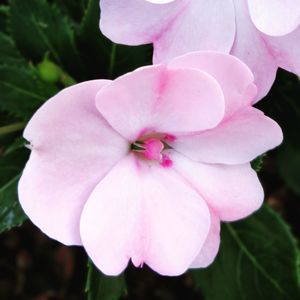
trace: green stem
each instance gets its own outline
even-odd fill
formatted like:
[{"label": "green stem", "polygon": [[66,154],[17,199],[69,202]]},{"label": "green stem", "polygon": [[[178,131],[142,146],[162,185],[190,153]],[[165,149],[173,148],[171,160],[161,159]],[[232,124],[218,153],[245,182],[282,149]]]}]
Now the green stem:
[{"label": "green stem", "polygon": [[17,123],[5,126],[0,127],[0,135],[3,135],[13,133],[21,130],[25,127],[26,123],[22,122],[18,122],[20,123]]},{"label": "green stem", "polygon": [[111,48],[110,59],[109,67],[108,72],[108,76],[111,80],[114,72],[115,63],[116,51],[117,45],[114,43],[113,43]]}]

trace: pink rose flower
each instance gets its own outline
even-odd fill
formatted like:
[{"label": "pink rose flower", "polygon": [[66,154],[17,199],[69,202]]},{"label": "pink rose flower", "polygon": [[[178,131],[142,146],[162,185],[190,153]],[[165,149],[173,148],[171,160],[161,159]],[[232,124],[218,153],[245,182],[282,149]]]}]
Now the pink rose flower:
[{"label": "pink rose flower", "polygon": [[[115,42],[130,45],[136,45],[150,43],[154,43],[154,63],[168,61],[177,56],[188,52],[202,50],[216,51],[233,54],[246,63],[251,69],[255,76],[255,82],[258,87],[257,101],[266,95],[275,79],[277,68],[281,67],[300,76],[300,0],[179,0],[171,1],[149,0],[100,0],[101,12],[100,28],[105,35]],[[149,2],[162,3],[168,3],[159,5]]]},{"label": "pink rose flower", "polygon": [[256,93],[252,72],[234,56],[214,53],[193,53],[178,58],[165,65],[158,65],[140,68],[113,81],[103,80],[89,81],[67,88],[45,103],[35,114],[25,129],[24,136],[30,143],[32,152],[19,183],[19,196],[22,207],[34,223],[49,236],[67,245],[83,245],[88,254],[101,271],[108,275],[116,275],[123,271],[130,259],[135,266],[146,264],[159,273],[165,275],[178,275],[190,268],[207,267],[217,254],[220,240],[220,220],[231,221],[246,217],[261,206],[264,195],[256,174],[249,162],[259,155],[281,143],[283,134],[276,123],[251,105]]}]

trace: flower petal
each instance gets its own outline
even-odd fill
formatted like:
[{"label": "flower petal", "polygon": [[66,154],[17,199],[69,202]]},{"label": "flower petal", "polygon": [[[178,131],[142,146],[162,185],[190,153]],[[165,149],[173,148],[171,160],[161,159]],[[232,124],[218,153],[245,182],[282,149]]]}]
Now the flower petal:
[{"label": "flower petal", "polygon": [[177,136],[176,140],[169,142],[171,146],[188,157],[197,161],[211,163],[234,164],[240,164],[248,162],[265,152],[277,146],[281,143],[283,138],[281,129],[276,122],[266,116],[260,111],[252,107],[248,107],[218,125],[216,128],[195,134],[186,136]]},{"label": "flower petal", "polygon": [[256,29],[251,20],[249,14],[246,1],[234,1],[236,9],[236,35],[234,44],[230,53],[239,58],[251,68],[255,78],[255,83],[258,89],[256,100],[257,101],[263,98],[269,91],[275,79],[277,69],[277,65],[273,56],[270,50],[267,46],[260,32]]},{"label": "flower petal", "polygon": [[236,165],[205,164],[195,162],[179,154],[173,152],[171,156],[175,170],[180,174],[193,186],[221,220],[226,221],[234,221],[246,217],[258,209],[262,204],[264,197],[264,193],[255,171],[251,168],[250,164]]},{"label": "flower petal", "polygon": [[160,4],[164,4],[169,3],[177,0],[144,0],[150,2],[151,3]]},{"label": "flower petal", "polygon": [[25,129],[24,136],[31,144],[33,148],[31,155],[19,183],[19,199],[24,210],[33,222],[44,232],[51,237],[65,244],[81,244],[79,233],[79,219],[84,203],[95,186],[112,167],[128,150],[128,143],[107,125],[97,110],[94,103],[96,93],[109,81],[100,80],[87,82],[73,86],[62,91],[47,102],[37,111]]},{"label": "flower petal", "polygon": [[152,40],[154,43],[154,62],[157,63],[164,61],[168,61],[175,57],[192,51],[207,50],[229,53],[234,41],[235,33],[235,25],[234,6],[232,0],[192,0],[179,15],[174,14],[174,18],[170,26],[162,32],[157,40]]},{"label": "flower petal", "polygon": [[131,45],[135,45],[151,43],[163,32],[171,25],[173,20],[181,11],[190,0],[182,0],[162,5],[158,5],[144,0],[128,0],[124,1],[116,0],[101,0],[100,3],[101,11],[100,28],[103,34],[116,43]]},{"label": "flower petal", "polygon": [[300,24],[300,0],[284,0],[286,1],[278,0],[248,0],[248,5],[251,18],[257,28],[262,32],[268,35],[275,36],[281,36],[290,33],[297,28]]},{"label": "flower petal", "polygon": [[109,174],[99,183],[86,204],[81,219],[81,234],[84,246],[91,258],[101,271],[108,275],[116,275],[123,271],[130,258],[137,267],[145,263],[157,272],[163,275],[178,275],[185,272],[199,252],[206,239],[210,225],[210,216],[207,206],[198,194],[186,184],[169,168],[164,168],[157,165],[147,164],[136,159],[134,155],[129,155],[115,166]]},{"label": "flower petal", "polygon": [[287,35],[279,37],[264,36],[264,39],[268,45],[272,52],[279,66],[284,69],[294,73],[300,76],[300,61],[299,57],[300,49],[300,25],[299,28]]},{"label": "flower petal", "polygon": [[220,244],[220,221],[218,217],[211,211],[211,224],[209,232],[206,240],[200,252],[191,265],[190,268],[204,268],[210,265],[214,260],[218,252]]},{"label": "flower petal", "polygon": [[215,78],[220,85],[224,94],[225,100],[225,119],[242,108],[249,105],[256,96],[256,87],[253,82],[254,80],[254,76],[248,67],[241,61],[235,57],[227,54],[212,52],[204,52],[193,52],[174,59],[168,65],[169,68],[194,68],[208,73]]},{"label": "flower petal", "polygon": [[206,73],[197,70],[187,69],[168,70],[166,66],[160,65],[157,66],[145,67],[124,75],[105,87],[97,94],[96,101],[96,105],[101,113],[116,131],[129,140],[134,141],[139,138],[142,134],[156,132],[166,133],[179,132],[193,132],[214,127],[220,122],[224,114],[224,97],[221,89],[216,80]]}]

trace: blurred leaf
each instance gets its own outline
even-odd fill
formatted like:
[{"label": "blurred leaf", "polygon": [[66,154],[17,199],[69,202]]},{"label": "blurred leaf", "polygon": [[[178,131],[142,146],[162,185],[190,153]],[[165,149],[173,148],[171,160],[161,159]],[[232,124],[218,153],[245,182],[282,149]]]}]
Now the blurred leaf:
[{"label": "blurred leaf", "polygon": [[24,120],[28,120],[41,104],[51,96],[57,92],[57,88],[53,85],[43,82],[36,76],[34,71],[28,68],[27,69],[13,66],[7,66],[0,66],[0,92],[1,96],[0,101],[0,109],[5,111]]},{"label": "blurred leaf", "polygon": [[300,149],[296,147],[291,143],[290,144],[287,140],[285,142],[279,150],[278,149],[277,158],[278,168],[281,175],[284,179],[289,187],[295,191],[296,193],[300,194]]},{"label": "blurred leaf", "polygon": [[7,25],[9,13],[9,6],[5,5],[0,5],[0,31],[5,32],[7,32],[7,27],[8,27]]},{"label": "blurred leaf", "polygon": [[18,65],[26,63],[16,48],[14,42],[11,37],[1,32],[0,33],[0,64],[14,64]]},{"label": "blurred leaf", "polygon": [[15,139],[13,143],[12,143],[5,149],[4,156],[8,155],[16,151],[16,150],[23,149],[25,147],[26,143],[28,143],[23,137],[19,137]]},{"label": "blurred leaf", "polygon": [[122,274],[118,276],[111,277],[103,275],[93,264],[90,260],[88,263],[88,274],[86,286],[87,300],[119,300],[123,295],[127,293],[124,275]]},{"label": "blurred leaf", "polygon": [[[5,151],[1,156],[0,154],[0,186],[4,185],[5,184],[14,177],[18,175],[22,170],[24,166],[27,159],[28,159],[29,151],[24,147],[19,147],[13,150],[12,148],[9,152]],[[6,150],[9,149],[10,148],[6,148]]]},{"label": "blurred leaf", "polygon": [[70,0],[53,0],[50,2],[54,2],[57,7],[59,7],[60,11],[65,15],[67,15],[75,21],[80,21],[83,15],[84,10],[88,1],[89,0],[76,0],[78,1]]},{"label": "blurred leaf", "polygon": [[11,10],[11,24],[12,34],[20,51],[29,59],[37,63],[41,61],[47,52],[51,53],[51,58],[64,69],[71,73],[73,76],[77,76],[78,79],[83,78],[83,67],[74,40],[74,34],[72,26],[68,19],[60,13],[56,6],[51,5],[45,0],[32,0],[28,1],[20,0],[10,0]]},{"label": "blurred leaf", "polygon": [[20,206],[17,195],[17,184],[20,176],[18,175],[11,180],[0,188],[0,234],[4,231],[8,230],[16,226],[20,226],[27,218]]},{"label": "blurred leaf", "polygon": [[79,29],[78,38],[78,45],[85,64],[88,68],[89,72],[89,79],[96,78],[114,78],[137,68],[151,63],[152,50],[151,46],[146,46],[132,47],[114,44],[101,34],[99,27],[100,11],[99,4],[99,0],[89,0]]},{"label": "blurred leaf", "polygon": [[257,173],[260,172],[263,166],[263,161],[265,157],[265,154],[258,156],[257,158],[252,161],[251,162],[251,166]]},{"label": "blurred leaf", "polygon": [[283,300],[288,299],[293,300],[300,299],[298,264],[298,252],[296,242],[290,232],[288,227],[277,214],[265,205],[262,209],[247,219],[236,223],[228,224],[224,224],[222,231],[222,239],[220,251],[213,265],[206,269],[191,271],[196,287],[201,290],[206,299],[211,300],[222,300],[226,299],[235,300],[263,300],[267,299],[278,300]]},{"label": "blurred leaf", "polygon": [[277,160],[278,170],[283,180],[285,180],[288,186],[293,189],[296,193],[300,194],[300,141],[299,137],[300,117],[300,103],[299,99],[300,91],[300,83],[297,77],[287,72],[282,71],[278,73],[277,79],[270,93],[262,103],[259,103],[259,108],[263,109],[270,117],[277,121],[282,128],[284,135],[284,140],[282,145],[278,149],[278,155],[276,156]]}]

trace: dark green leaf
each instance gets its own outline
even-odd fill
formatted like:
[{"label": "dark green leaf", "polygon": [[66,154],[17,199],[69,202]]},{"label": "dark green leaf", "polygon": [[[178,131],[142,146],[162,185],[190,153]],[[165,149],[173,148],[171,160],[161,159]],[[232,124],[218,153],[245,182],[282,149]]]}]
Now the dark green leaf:
[{"label": "dark green leaf", "polygon": [[86,286],[87,300],[118,300],[127,293],[126,288],[125,280],[123,274],[115,277],[109,277],[104,275],[95,267],[90,260],[88,263],[88,274]]},{"label": "dark green leaf", "polygon": [[9,6],[5,5],[0,5],[0,31],[5,32],[7,32],[7,29],[8,25],[7,27],[9,12]]},{"label": "dark green leaf", "polygon": [[11,180],[0,188],[0,233],[1,233],[14,227],[19,226],[24,222],[27,218],[20,206],[17,195],[17,184],[20,176],[18,175]]},{"label": "dark green leaf", "polygon": [[298,272],[298,252],[296,242],[292,236],[288,227],[277,214],[265,205],[261,210],[247,219],[236,223],[224,224],[222,231],[222,236],[221,249],[213,265],[206,269],[193,271],[192,273],[196,287],[200,289],[207,300],[263,300],[267,299],[278,300],[295,300],[300,299],[299,281]]},{"label": "dark green leaf", "polygon": [[263,166],[263,162],[265,155],[265,154],[262,155],[253,160],[251,163],[252,168],[257,172],[260,172]]},{"label": "dark green leaf", "polygon": [[53,85],[44,82],[37,77],[34,71],[28,68],[24,68],[12,66],[0,66],[0,92],[1,96],[0,101],[0,109],[8,112],[13,115],[25,120],[28,120],[40,105],[51,96],[57,92],[57,88]]},{"label": "dark green leaf", "polygon": [[287,140],[278,151],[277,156],[277,160],[279,172],[286,182],[288,186],[292,189],[297,193],[300,194],[300,149],[296,147],[291,143]]},{"label": "dark green leaf", "polygon": [[18,51],[15,46],[14,42],[11,37],[1,32],[0,33],[0,64],[14,64],[18,65],[26,63],[25,62],[23,58]]},{"label": "dark green leaf", "polygon": [[65,70],[75,76],[76,74],[78,79],[82,78],[82,65],[80,59],[74,40],[74,32],[71,24],[60,12],[55,6],[51,6],[46,0],[33,0],[29,1],[19,0],[11,0],[11,27],[13,36],[19,49],[27,58],[32,60],[37,63],[41,61],[46,53],[50,53],[53,60]]}]

